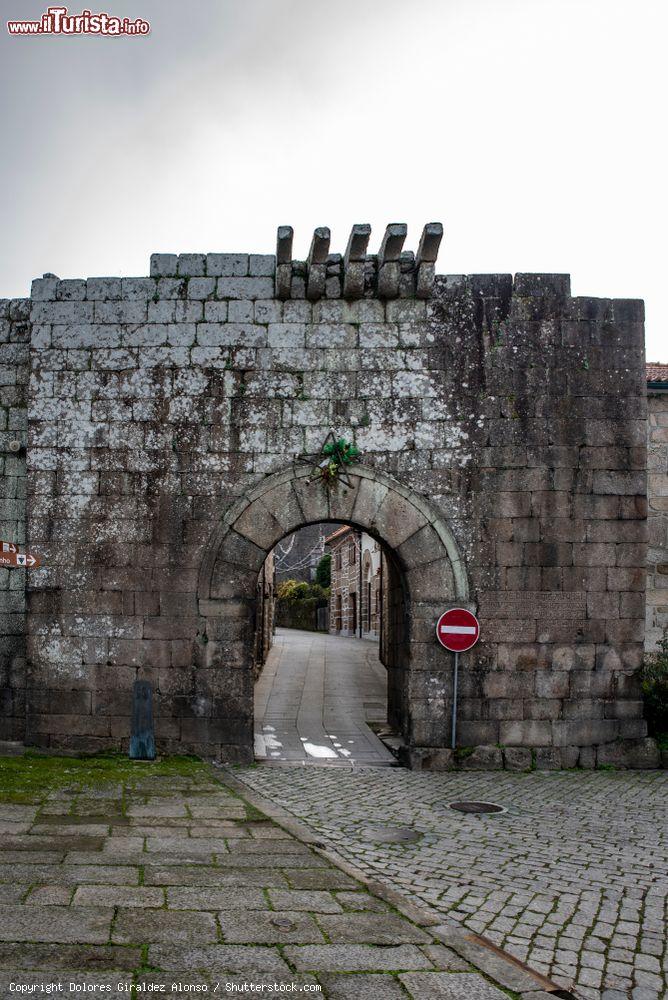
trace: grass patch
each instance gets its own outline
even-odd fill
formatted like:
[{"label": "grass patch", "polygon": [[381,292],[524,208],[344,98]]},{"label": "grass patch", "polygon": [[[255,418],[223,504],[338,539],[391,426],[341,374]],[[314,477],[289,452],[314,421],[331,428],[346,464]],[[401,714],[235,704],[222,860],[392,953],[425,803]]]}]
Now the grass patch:
[{"label": "grass patch", "polygon": [[67,788],[78,792],[104,784],[118,783],[130,786],[151,777],[164,776],[209,777],[205,765],[196,757],[167,757],[151,763],[135,762],[121,754],[101,754],[78,758],[50,755],[27,751],[24,756],[0,758],[0,801],[19,803],[40,802],[49,792]]}]

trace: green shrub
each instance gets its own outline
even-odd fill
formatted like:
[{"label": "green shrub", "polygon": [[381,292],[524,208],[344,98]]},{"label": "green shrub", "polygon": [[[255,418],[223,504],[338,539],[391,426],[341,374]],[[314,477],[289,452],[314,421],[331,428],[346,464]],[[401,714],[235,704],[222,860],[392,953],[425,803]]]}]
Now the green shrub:
[{"label": "green shrub", "polygon": [[279,582],[276,588],[277,604],[276,621],[279,626],[317,630],[317,608],[327,606],[329,598],[329,590],[316,582],[310,583],[289,579]]},{"label": "green shrub", "polygon": [[665,737],[668,733],[668,629],[666,629],[662,638],[659,643],[659,649],[654,653],[646,655],[642,672],[642,688],[645,704],[645,716],[648,722],[651,735],[658,737]]}]

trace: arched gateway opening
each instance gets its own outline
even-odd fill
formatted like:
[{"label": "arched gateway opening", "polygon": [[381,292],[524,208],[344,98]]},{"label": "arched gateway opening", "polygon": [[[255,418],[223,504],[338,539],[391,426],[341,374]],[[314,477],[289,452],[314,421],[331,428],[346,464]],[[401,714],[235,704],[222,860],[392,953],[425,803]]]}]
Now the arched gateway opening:
[{"label": "arched gateway opening", "polygon": [[423,499],[384,474],[362,466],[351,466],[348,485],[338,482],[328,489],[312,479],[311,467],[299,466],[269,477],[229,508],[210,540],[200,571],[198,599],[202,624],[199,664],[209,674],[209,688],[216,702],[215,718],[210,721],[227,743],[238,746],[238,760],[253,759],[253,686],[258,620],[258,576],[270,550],[288,534],[317,521],[345,524],[359,528],[381,542],[387,561],[385,624],[381,658],[388,672],[388,717],[409,746],[444,746],[449,736],[449,707],[452,695],[450,665],[434,641],[434,622],[445,606],[469,600],[466,571],[451,531],[440,514]]}]

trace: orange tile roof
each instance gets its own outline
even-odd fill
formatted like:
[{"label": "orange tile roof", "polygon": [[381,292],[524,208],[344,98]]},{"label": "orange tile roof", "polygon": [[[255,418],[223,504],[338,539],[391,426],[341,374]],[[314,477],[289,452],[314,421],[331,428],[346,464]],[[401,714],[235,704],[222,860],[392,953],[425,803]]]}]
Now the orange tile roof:
[{"label": "orange tile roof", "polygon": [[668,383],[668,364],[647,362],[646,367],[646,376],[648,382],[664,382]]},{"label": "orange tile roof", "polygon": [[355,530],[349,525],[343,525],[338,528],[331,534],[324,539],[324,543],[328,544],[337,539],[346,533]]}]

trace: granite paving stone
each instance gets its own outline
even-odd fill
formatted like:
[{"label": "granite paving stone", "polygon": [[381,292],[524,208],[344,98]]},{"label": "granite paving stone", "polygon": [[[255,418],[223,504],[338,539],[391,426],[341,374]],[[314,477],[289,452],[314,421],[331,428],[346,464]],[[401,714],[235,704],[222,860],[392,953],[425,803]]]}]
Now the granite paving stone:
[{"label": "granite paving stone", "polygon": [[235,910],[243,909],[252,910],[267,910],[269,905],[263,888],[240,887],[237,883],[226,887],[214,888],[199,886],[171,887],[166,890],[167,903],[168,909],[203,910],[209,910],[213,911],[226,909]]},{"label": "granite paving stone", "polygon": [[141,964],[141,952],[140,948],[105,945],[71,945],[40,943],[0,943],[0,969],[51,970],[61,971],[76,970],[133,970]]},{"label": "granite paving stone", "polygon": [[419,928],[409,923],[403,918],[390,913],[385,914],[365,913],[347,913],[343,914],[323,914],[319,919],[320,925],[333,943],[352,943],[356,942],[376,944],[419,943],[427,943],[431,940],[430,936]]},{"label": "granite paving stone", "polygon": [[384,912],[388,911],[388,905],[382,900],[364,893],[351,891],[340,891],[335,893],[336,899],[346,910]]},{"label": "granite paving stone", "polygon": [[146,885],[154,885],[196,887],[205,886],[225,888],[244,887],[288,887],[288,880],[285,873],[268,869],[257,870],[251,869],[242,869],[231,871],[202,865],[201,867],[179,865],[175,863],[173,867],[159,867],[147,865],[144,870],[144,881]]},{"label": "granite paving stone", "polygon": [[[71,886],[61,885],[45,885],[41,886],[33,886],[25,901],[27,905],[69,905],[74,891]],[[104,905],[102,902],[95,905]]]},{"label": "granite paving stone", "polygon": [[90,907],[80,910],[75,910],[62,906],[39,907],[41,906],[4,905],[0,907],[0,940],[9,941],[80,943],[102,944],[108,941],[114,912],[112,908],[94,908]]},{"label": "granite paving stone", "polygon": [[359,887],[352,878],[340,870],[332,868],[323,868],[319,870],[291,870],[286,873],[290,886],[295,889],[319,889],[342,890],[349,889],[354,890]]},{"label": "granite paving stone", "polygon": [[142,886],[132,887],[108,885],[82,885],[77,888],[72,901],[72,905],[91,906],[150,907],[164,907],[164,893],[162,889]]},{"label": "granite paving stone", "polygon": [[[317,913],[340,913],[344,909],[330,892],[318,890],[291,890],[269,889],[268,894],[273,907],[278,910],[302,910]],[[359,894],[367,898],[365,894]]]},{"label": "granite paving stone", "polygon": [[264,911],[227,910],[219,912],[219,920],[225,942],[236,943],[262,944],[273,942],[284,943],[289,942],[316,943],[325,942],[325,937],[311,915],[298,911]]},{"label": "granite paving stone", "polygon": [[155,910],[122,908],[118,910],[113,929],[112,942],[120,944],[130,944],[140,942],[204,943],[216,941],[218,936],[215,918],[209,913],[189,913],[187,919],[178,911]]},{"label": "granite paving stone", "polygon": [[399,975],[399,979],[406,988],[410,996],[416,1000],[449,1000],[507,1000],[507,994],[485,981],[475,974],[465,973],[405,973]]},{"label": "granite paving stone", "polygon": [[194,946],[190,947],[157,945],[149,947],[148,957],[151,964],[161,969],[178,971],[185,970],[190,971],[209,970],[216,973],[228,970],[266,973],[270,972],[285,973],[290,969],[276,948],[268,947],[217,944],[209,946]]},{"label": "granite paving stone", "polygon": [[398,979],[388,974],[354,974],[350,975],[332,974],[326,974],[319,977],[320,981],[325,988],[328,1000],[407,1000],[407,994]]},{"label": "granite paving stone", "polygon": [[0,884],[0,904],[11,904],[20,902],[27,893],[30,886],[29,884]]},{"label": "granite paving stone", "polygon": [[[137,885],[139,877],[138,870],[129,866],[83,865],[79,866],[63,864],[62,865],[48,864],[5,865],[0,863],[0,884],[6,884],[6,880],[18,879],[29,884],[41,883],[46,884],[103,883]],[[0,858],[5,856],[0,851]]]},{"label": "granite paving stone", "polygon": [[369,945],[330,944],[326,945],[286,946],[284,953],[288,960],[299,970],[305,971],[342,972],[408,969],[420,970],[432,968],[432,963],[420,949],[413,945],[400,945],[392,947],[376,947]]}]

